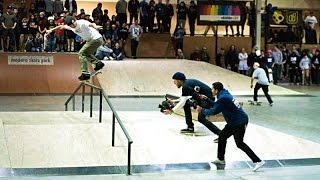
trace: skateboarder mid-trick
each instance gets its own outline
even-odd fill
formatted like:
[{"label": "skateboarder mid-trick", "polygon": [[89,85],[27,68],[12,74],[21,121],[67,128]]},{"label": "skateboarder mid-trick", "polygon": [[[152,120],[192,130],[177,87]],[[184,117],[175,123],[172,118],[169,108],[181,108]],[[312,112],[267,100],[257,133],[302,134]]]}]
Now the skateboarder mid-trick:
[{"label": "skateboarder mid-trick", "polygon": [[96,65],[95,66],[94,71],[98,71],[104,67],[104,63],[102,62],[94,56],[95,51],[100,47],[103,41],[103,39],[101,35],[97,30],[102,28],[102,26],[97,25],[86,20],[77,20],[73,18],[69,15],[66,19],[66,24],[68,25],[60,25],[52,29],[46,31],[46,34],[49,34],[56,30],[61,29],[65,29],[70,30],[77,34],[78,35],[87,42],[86,43],[81,49],[80,48],[79,55],[80,66],[82,73],[78,78],[81,82],[82,81],[90,79],[90,74],[88,71],[88,67],[87,62],[89,62]]},{"label": "skateboarder mid-trick", "polygon": [[254,104],[258,105],[258,91],[261,87],[268,101],[270,106],[273,106],[273,102],[269,94],[268,95],[269,88],[268,90],[269,84],[269,82],[266,73],[263,69],[259,67],[260,65],[259,63],[255,62],[253,66],[254,70],[251,80],[251,88],[253,88],[253,83],[254,79],[257,79],[257,82],[254,88],[254,94],[253,98],[254,100]]}]

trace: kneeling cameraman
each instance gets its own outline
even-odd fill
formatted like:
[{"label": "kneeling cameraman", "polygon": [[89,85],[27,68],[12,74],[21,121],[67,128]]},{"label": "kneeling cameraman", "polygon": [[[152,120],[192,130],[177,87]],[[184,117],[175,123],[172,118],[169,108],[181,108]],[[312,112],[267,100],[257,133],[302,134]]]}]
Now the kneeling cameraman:
[{"label": "kneeling cameraman", "polygon": [[[165,109],[164,114],[171,114],[177,110],[183,107],[184,108],[185,118],[187,126],[187,128],[181,130],[181,133],[193,133],[194,131],[194,123],[192,122],[192,118],[191,107],[195,106],[198,105],[205,108],[210,108],[210,105],[208,104],[204,101],[202,101],[202,96],[200,95],[204,95],[214,101],[214,97],[212,95],[211,88],[202,82],[198,80],[194,79],[186,79],[186,77],[183,73],[179,72],[176,72],[173,76],[174,84],[179,88],[183,87],[182,88],[182,95],[179,99],[175,101],[170,100],[168,101],[175,102],[179,101],[179,103],[175,105],[173,109],[171,110],[166,110]],[[211,122],[207,120],[205,115],[199,112],[198,117],[198,121],[204,125],[211,131],[215,134],[219,134],[221,130],[217,127]],[[192,103],[187,103],[187,101],[189,101],[191,95],[192,100],[196,101],[196,105]]]}]

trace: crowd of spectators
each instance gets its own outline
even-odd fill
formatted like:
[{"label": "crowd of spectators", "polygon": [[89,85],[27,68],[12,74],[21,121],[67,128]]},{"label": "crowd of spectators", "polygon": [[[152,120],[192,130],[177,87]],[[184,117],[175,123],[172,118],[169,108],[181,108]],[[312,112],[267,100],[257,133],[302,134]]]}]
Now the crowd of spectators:
[{"label": "crowd of spectators", "polygon": [[[251,53],[246,52],[245,48],[241,48],[240,52],[237,51],[234,45],[231,45],[227,51],[223,48],[221,48],[217,56],[216,61],[216,65],[229,70],[240,73],[244,75],[251,76],[253,71],[253,64],[257,61],[264,70],[268,76],[271,71],[273,79],[268,79],[275,84],[282,82],[287,82],[291,85],[320,85],[320,51],[315,45],[311,50],[307,49],[302,50],[296,47],[296,45],[292,45],[290,50],[288,49],[285,44],[275,45],[272,49],[268,49],[266,53],[262,50],[258,50],[256,47],[252,48]],[[197,48],[195,52],[191,54],[191,59],[196,60],[202,60],[200,59],[194,59],[194,57],[199,57],[193,54],[199,50]]]}]

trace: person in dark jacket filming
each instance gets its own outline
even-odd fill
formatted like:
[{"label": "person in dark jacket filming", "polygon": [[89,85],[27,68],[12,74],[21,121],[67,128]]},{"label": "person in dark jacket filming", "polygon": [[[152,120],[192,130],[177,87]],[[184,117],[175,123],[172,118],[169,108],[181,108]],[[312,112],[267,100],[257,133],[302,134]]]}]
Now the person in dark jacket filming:
[{"label": "person in dark jacket filming", "polygon": [[[168,115],[171,114],[179,109],[183,107],[184,110],[186,123],[188,127],[186,129],[182,129],[180,133],[193,133],[194,131],[194,124],[192,121],[191,105],[187,102],[190,99],[196,100],[198,105],[200,105],[203,107],[209,107],[205,102],[200,99],[198,95],[201,94],[205,94],[208,99],[210,99],[214,101],[214,98],[211,93],[211,89],[209,86],[202,82],[198,80],[194,79],[187,79],[185,75],[184,74],[180,72],[176,72],[173,76],[174,84],[179,88],[183,87],[182,88],[182,96],[177,100],[168,100],[172,103],[177,103],[172,110],[164,110],[164,114]],[[211,122],[206,119],[205,115],[204,115],[200,113],[198,115],[198,121],[204,125],[212,132],[218,136],[221,130],[217,127]],[[215,139],[214,142],[217,143],[218,139]]]},{"label": "person in dark jacket filming", "polygon": [[212,95],[217,96],[217,100],[215,103],[204,95],[200,95],[202,100],[203,99],[212,106],[210,109],[206,109],[199,106],[197,108],[198,112],[208,116],[217,114],[222,113],[227,124],[225,126],[219,134],[218,149],[218,159],[212,162],[212,163],[216,164],[225,165],[225,151],[228,138],[233,135],[236,143],[237,147],[246,153],[256,165],[253,170],[256,171],[265,164],[265,161],[261,160],[251,149],[247,144],[243,142],[244,135],[248,124],[248,115],[244,112],[239,103],[228,91],[229,90],[224,89],[223,84],[219,82],[215,82],[212,86]]}]

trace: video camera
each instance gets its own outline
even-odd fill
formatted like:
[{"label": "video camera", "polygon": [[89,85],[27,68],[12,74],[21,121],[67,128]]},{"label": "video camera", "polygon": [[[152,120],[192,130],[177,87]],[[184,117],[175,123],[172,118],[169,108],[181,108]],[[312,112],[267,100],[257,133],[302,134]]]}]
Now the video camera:
[{"label": "video camera", "polygon": [[165,96],[165,100],[161,102],[162,103],[158,105],[158,108],[160,108],[160,112],[162,112],[162,113],[166,110],[171,110],[174,106],[174,104],[170,103],[168,100],[167,96]]},{"label": "video camera", "polygon": [[[200,94],[199,95],[200,89],[200,87],[199,86],[195,86],[194,89],[190,89],[192,93],[191,94],[192,97],[186,101],[186,105],[187,104],[194,108],[195,110],[199,104],[200,100],[199,98]],[[158,108],[160,108],[160,112],[164,113],[164,110],[171,110],[174,106],[174,104],[173,104],[168,101],[168,97],[166,96],[165,95],[165,100],[161,102],[162,103],[158,105]]]}]

